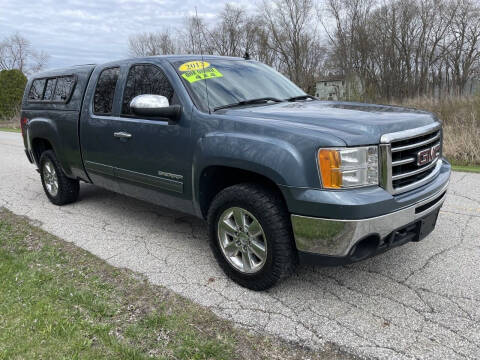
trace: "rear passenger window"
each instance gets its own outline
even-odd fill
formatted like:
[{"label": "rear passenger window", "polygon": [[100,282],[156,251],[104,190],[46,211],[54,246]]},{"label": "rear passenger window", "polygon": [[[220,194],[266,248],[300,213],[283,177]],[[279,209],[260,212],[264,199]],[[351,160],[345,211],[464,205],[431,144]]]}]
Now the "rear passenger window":
[{"label": "rear passenger window", "polygon": [[28,98],[30,100],[42,100],[44,88],[45,86],[45,79],[38,79],[33,81],[32,86],[31,86]]},{"label": "rear passenger window", "polygon": [[51,100],[55,87],[56,78],[50,78],[52,79],[47,79],[47,81],[43,98],[43,100]]},{"label": "rear passenger window", "polygon": [[57,82],[53,99],[53,101],[58,102],[63,102],[68,100],[73,89],[74,81],[74,77],[72,76],[66,76],[62,77],[58,77]]},{"label": "rear passenger window", "polygon": [[163,71],[159,67],[152,65],[135,65],[131,67],[127,78],[122,105],[122,114],[127,115],[131,115],[130,104],[131,100],[136,96],[144,94],[152,94],[165,96],[171,105],[174,93],[173,89]]},{"label": "rear passenger window", "polygon": [[112,113],[113,103],[116,85],[118,79],[119,73],[119,67],[115,68],[111,68],[103,70],[100,75],[97,84],[94,95],[94,114],[100,114],[107,115]]}]

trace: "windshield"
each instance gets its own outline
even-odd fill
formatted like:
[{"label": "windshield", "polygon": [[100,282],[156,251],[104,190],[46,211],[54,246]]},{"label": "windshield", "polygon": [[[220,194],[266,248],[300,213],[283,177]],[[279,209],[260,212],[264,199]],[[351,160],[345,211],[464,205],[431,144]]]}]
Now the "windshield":
[{"label": "windshield", "polygon": [[[182,61],[173,63],[174,66],[197,106],[206,111],[220,108],[229,105],[256,99],[270,98],[284,100],[294,97],[306,95],[303,91],[292,82],[278,72],[263,64],[255,61],[239,60],[216,60],[206,59],[206,61]],[[208,103],[207,99],[206,88],[208,88]]]}]

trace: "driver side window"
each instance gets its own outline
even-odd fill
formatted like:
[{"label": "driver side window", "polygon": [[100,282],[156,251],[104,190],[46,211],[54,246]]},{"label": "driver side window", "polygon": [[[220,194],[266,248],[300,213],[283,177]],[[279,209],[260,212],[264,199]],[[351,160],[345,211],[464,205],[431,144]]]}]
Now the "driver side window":
[{"label": "driver side window", "polygon": [[128,74],[123,97],[122,106],[122,115],[132,116],[132,113],[130,107],[130,103],[133,98],[139,95],[148,94],[161,95],[166,97],[171,105],[174,97],[174,91],[163,71],[155,65],[143,64],[141,65],[135,65],[131,67]]}]

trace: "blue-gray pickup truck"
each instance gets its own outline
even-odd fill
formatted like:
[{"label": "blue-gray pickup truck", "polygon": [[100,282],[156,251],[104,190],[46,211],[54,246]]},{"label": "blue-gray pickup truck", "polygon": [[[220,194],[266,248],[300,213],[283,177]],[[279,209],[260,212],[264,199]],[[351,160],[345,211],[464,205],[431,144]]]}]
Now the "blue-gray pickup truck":
[{"label": "blue-gray pickup truck", "polygon": [[451,168],[442,154],[442,125],[432,113],[399,107],[345,102],[323,102],[309,95],[273,69],[256,61],[239,58],[207,56],[158,56],[117,61],[99,65],[84,65],[37,74],[28,81],[22,104],[21,124],[27,158],[38,168],[46,195],[54,205],[62,205],[77,201],[81,181],[196,216],[207,221],[211,246],[216,259],[227,275],[241,285],[254,290],[267,289],[289,274],[301,263],[336,265],[358,261],[411,241],[420,241],[434,229],[439,211],[445,199]]}]

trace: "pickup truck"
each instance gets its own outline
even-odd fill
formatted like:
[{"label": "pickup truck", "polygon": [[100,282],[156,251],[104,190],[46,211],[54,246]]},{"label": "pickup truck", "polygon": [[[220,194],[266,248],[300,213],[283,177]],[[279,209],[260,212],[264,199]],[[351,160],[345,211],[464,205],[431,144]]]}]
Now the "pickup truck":
[{"label": "pickup truck", "polygon": [[22,104],[21,125],[27,158],[37,166],[46,195],[53,204],[64,205],[78,200],[80,181],[196,216],[207,221],[211,247],[217,261],[228,276],[242,286],[255,290],[267,289],[293,272],[298,264],[340,265],[362,260],[408,242],[420,241],[434,229],[439,211],[445,199],[451,168],[442,154],[442,124],[432,113],[399,107],[345,102],[321,101],[307,94],[285,77],[262,63],[239,57],[193,56],[158,56],[117,61],[99,65],[84,65],[37,74],[28,80]]}]

